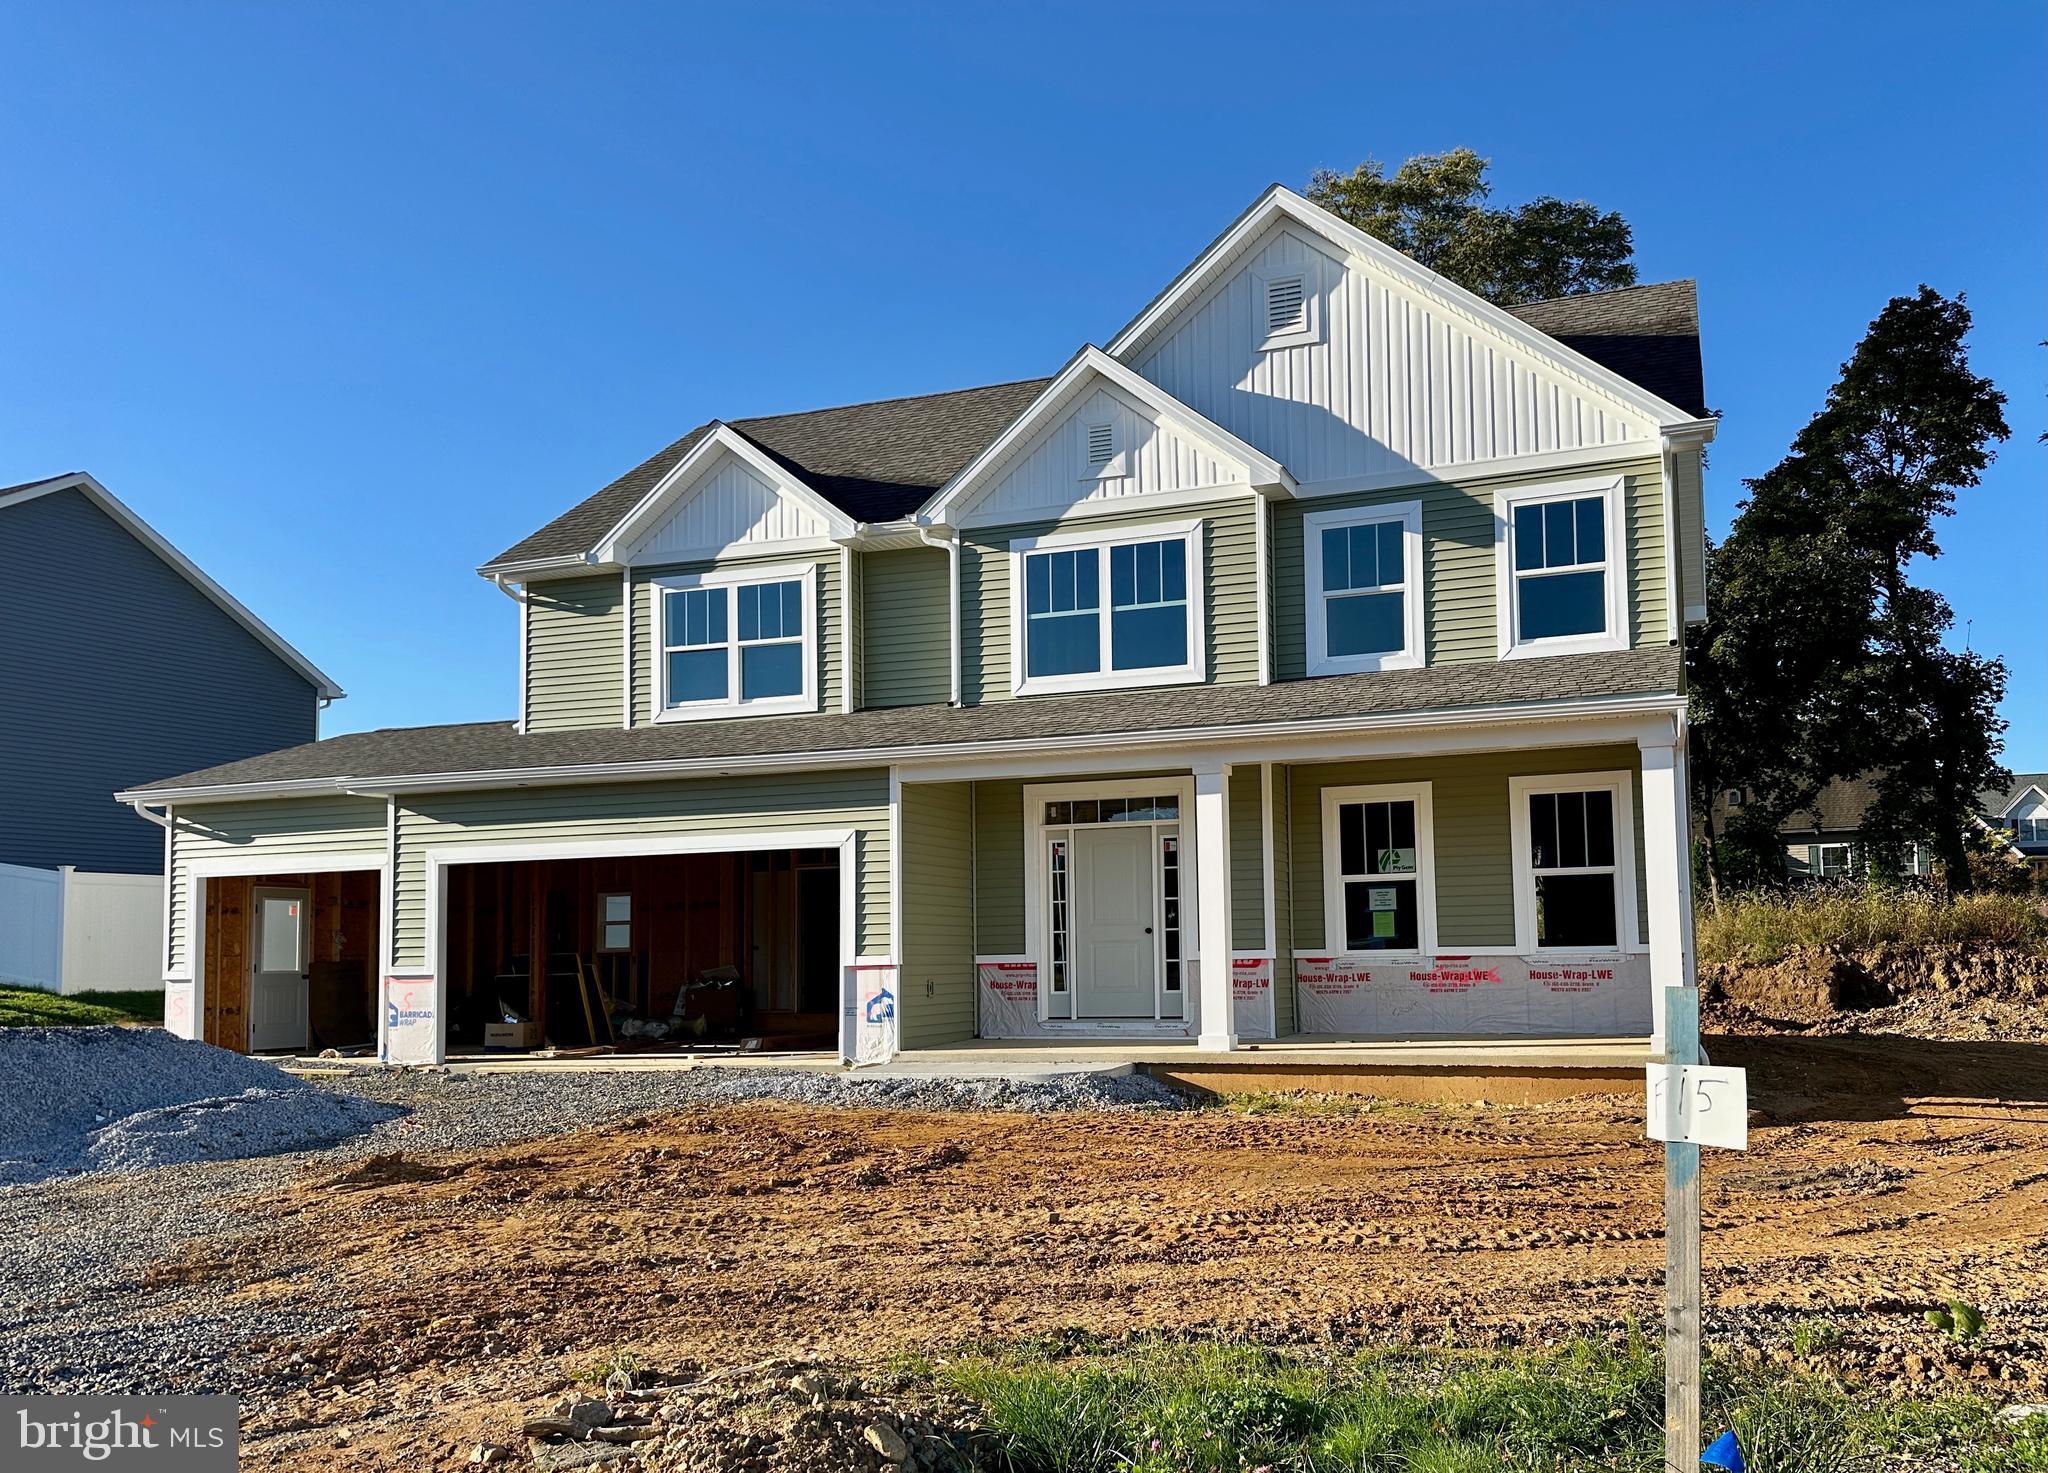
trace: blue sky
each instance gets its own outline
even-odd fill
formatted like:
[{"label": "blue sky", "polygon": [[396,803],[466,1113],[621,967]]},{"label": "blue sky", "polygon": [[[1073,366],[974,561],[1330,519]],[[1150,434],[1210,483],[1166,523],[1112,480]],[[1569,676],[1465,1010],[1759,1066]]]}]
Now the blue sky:
[{"label": "blue sky", "polygon": [[1906,6],[1399,5],[1061,8],[451,4],[17,3],[1,8],[0,483],[88,468],[350,689],[323,730],[510,717],[516,688],[514,610],[473,567],[696,423],[1033,376],[1113,332],[1270,180],[1301,186],[1312,169],[1468,145],[1493,158],[1498,200],[1583,196],[1632,220],[1642,279],[1699,278],[1709,401],[1726,413],[1708,473],[1709,522],[1724,529],[1747,477],[1778,459],[1886,298],[1925,283],[1970,295],[1974,364],[2006,390],[2014,438],[1941,536],[1946,553],[1922,575],[1951,598],[1974,646],[2011,663],[2009,763],[2048,769],[2048,458],[2043,448],[2045,22],[2039,5]]}]

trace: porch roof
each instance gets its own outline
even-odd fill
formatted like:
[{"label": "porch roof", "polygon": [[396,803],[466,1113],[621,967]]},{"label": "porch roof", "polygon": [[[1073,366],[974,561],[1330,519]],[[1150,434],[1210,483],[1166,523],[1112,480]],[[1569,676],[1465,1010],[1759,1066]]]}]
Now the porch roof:
[{"label": "porch roof", "polygon": [[1002,701],[965,708],[931,705],[827,714],[680,722],[625,729],[608,727],[521,733],[509,722],[387,729],[343,735],[137,786],[118,795],[123,801],[158,802],[296,791],[377,790],[383,786],[430,787],[435,779],[519,781],[538,773],[555,780],[666,775],[698,766],[801,766],[806,758],[845,767],[871,756],[873,764],[1087,739],[1153,736],[1163,742],[1195,741],[1306,724],[1464,713],[1476,720],[1493,711],[1538,717],[1557,709],[1628,697],[1675,697],[1682,688],[1679,650],[1661,646],[1638,650],[1458,664],[1258,685],[1215,685]]}]

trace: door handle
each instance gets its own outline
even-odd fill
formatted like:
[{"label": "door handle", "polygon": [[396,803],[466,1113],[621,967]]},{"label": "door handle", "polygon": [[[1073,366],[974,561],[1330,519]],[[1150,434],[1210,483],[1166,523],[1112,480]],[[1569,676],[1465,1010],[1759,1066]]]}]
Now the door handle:
[{"label": "door handle", "polygon": [[1154,934],[1154,927],[1148,926],[1144,928],[1145,930],[1145,934],[1150,935]]}]

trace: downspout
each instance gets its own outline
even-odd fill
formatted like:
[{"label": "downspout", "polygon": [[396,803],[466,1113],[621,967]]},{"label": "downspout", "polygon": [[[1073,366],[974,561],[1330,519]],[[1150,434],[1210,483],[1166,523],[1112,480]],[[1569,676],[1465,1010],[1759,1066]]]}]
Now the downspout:
[{"label": "downspout", "polygon": [[525,734],[527,713],[528,619],[530,593],[526,586],[508,582],[503,574],[489,574],[489,578],[495,588],[520,606],[519,621],[519,669],[518,714],[514,731]]},{"label": "downspout", "polygon": [[934,536],[930,527],[920,524],[917,529],[921,541],[931,546],[944,547],[948,557],[949,617],[949,705],[956,708],[962,704],[960,606],[961,600],[959,550],[957,531],[943,538]]}]

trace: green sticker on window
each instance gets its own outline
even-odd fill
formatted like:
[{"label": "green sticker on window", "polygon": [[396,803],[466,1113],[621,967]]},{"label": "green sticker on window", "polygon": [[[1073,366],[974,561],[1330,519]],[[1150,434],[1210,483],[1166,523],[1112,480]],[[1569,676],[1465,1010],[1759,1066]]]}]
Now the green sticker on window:
[{"label": "green sticker on window", "polygon": [[1385,849],[1379,851],[1376,872],[1385,874],[1412,873],[1416,867],[1416,851],[1411,847]]},{"label": "green sticker on window", "polygon": [[1372,933],[1375,938],[1394,938],[1396,927],[1396,917],[1393,911],[1373,911],[1372,916]]}]

